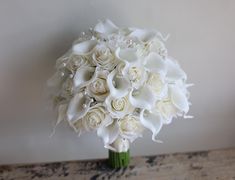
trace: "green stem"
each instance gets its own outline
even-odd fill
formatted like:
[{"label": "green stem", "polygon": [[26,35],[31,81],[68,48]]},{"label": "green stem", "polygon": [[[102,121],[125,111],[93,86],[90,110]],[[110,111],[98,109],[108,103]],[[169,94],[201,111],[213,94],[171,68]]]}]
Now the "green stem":
[{"label": "green stem", "polygon": [[114,168],[116,168],[127,167],[130,161],[130,155],[129,150],[126,152],[115,152],[111,150],[109,150],[109,165]]}]

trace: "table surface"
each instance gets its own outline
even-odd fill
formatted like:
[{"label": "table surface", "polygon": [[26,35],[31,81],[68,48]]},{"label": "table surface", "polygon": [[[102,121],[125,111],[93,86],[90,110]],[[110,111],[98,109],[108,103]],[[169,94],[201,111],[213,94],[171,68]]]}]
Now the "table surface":
[{"label": "table surface", "polygon": [[151,179],[170,180],[189,180],[193,179],[224,180],[235,180],[235,148],[228,149],[185,153],[166,154],[164,155],[149,156],[133,157],[128,168],[111,169],[107,164],[107,160],[104,159],[100,160],[74,161],[66,162],[48,163],[17,165],[8,165],[0,166],[0,179],[9,180],[17,179],[18,180],[36,179],[57,180],[71,180],[76,179],[83,180],[89,179],[93,180],[98,179],[120,179],[147,180]]}]

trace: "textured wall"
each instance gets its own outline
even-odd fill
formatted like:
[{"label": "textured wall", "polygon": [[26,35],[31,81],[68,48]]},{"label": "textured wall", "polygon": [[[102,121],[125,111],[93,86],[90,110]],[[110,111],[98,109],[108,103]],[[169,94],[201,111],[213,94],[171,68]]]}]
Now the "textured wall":
[{"label": "textured wall", "polygon": [[87,29],[96,23],[98,19],[109,18],[120,26],[132,26],[154,28],[159,29],[164,35],[170,32],[171,36],[167,43],[169,54],[178,59],[182,66],[188,74],[190,82],[196,83],[191,90],[192,95],[191,100],[193,104],[190,113],[196,117],[191,120],[178,119],[171,124],[163,128],[159,135],[159,139],[164,140],[163,144],[152,143],[149,132],[141,139],[132,144],[131,150],[133,155],[160,154],[164,153],[213,149],[235,146],[235,74],[234,70],[235,64],[234,54],[235,50],[235,23],[234,19],[235,13],[235,0],[179,0],[175,1],[165,0],[120,0],[116,1],[106,0],[42,0],[38,1],[28,0],[1,0],[0,5],[0,143],[0,164],[53,161],[98,158],[107,157],[107,152],[103,147],[103,143],[93,134],[85,134],[81,138],[77,138],[75,133],[65,125],[60,125],[52,139],[48,138],[52,130],[53,114],[46,110],[45,100],[43,93],[45,79],[52,73],[53,62],[65,52],[80,32]]}]

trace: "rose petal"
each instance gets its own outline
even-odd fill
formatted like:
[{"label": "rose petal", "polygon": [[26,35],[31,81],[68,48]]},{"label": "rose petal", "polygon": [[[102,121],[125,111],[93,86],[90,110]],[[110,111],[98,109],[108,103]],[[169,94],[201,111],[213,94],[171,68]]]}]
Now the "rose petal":
[{"label": "rose petal", "polygon": [[118,29],[118,28],[113,22],[108,19],[107,19],[103,21],[101,21],[94,27],[94,31],[98,32],[99,33],[106,34],[110,34],[115,33]]},{"label": "rose petal", "polygon": [[142,110],[140,114],[140,121],[144,127],[152,131],[152,140],[155,141],[159,141],[155,139],[157,138],[156,137],[159,132],[161,129],[163,124],[162,121],[161,116],[157,113],[156,112],[152,113],[148,112],[147,114],[146,110]]},{"label": "rose petal", "polygon": [[[117,98],[110,95],[111,96],[108,96],[105,100],[106,107],[110,114],[113,118],[122,118],[127,114],[133,112],[134,109],[130,103],[128,99],[129,98],[125,96],[123,97]],[[119,110],[115,110],[113,107],[112,102],[118,99],[122,99],[124,104],[123,105],[123,109]]]},{"label": "rose petal", "polygon": [[147,87],[142,87],[144,88],[139,89],[137,93],[132,90],[129,96],[130,103],[135,107],[144,109],[148,109],[149,110],[153,108],[155,103],[156,99],[152,91]]},{"label": "rose petal", "polygon": [[86,41],[73,45],[73,50],[74,54],[81,55],[85,55],[90,53],[94,48],[97,44],[97,41],[95,40],[90,40]]}]

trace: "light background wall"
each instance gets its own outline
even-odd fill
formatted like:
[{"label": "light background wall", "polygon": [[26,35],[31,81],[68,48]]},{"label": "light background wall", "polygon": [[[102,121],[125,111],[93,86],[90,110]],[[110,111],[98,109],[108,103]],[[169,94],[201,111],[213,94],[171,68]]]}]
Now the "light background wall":
[{"label": "light background wall", "polygon": [[172,34],[167,43],[169,54],[178,59],[182,67],[188,73],[189,81],[196,84],[191,90],[191,100],[193,104],[189,114],[195,115],[195,119],[177,119],[171,124],[163,128],[159,135],[159,139],[163,140],[164,144],[157,144],[151,141],[150,132],[130,146],[132,155],[147,155],[224,148],[235,146],[235,55],[235,0],[121,0],[30,0],[0,0],[0,164],[38,162],[100,158],[107,157],[107,151],[103,147],[102,141],[93,134],[87,134],[77,139],[76,134],[66,125],[60,125],[52,138],[48,137],[51,133],[54,114],[46,110],[45,99],[42,95],[44,83],[48,76],[52,74],[54,61],[59,57],[70,47],[73,40],[83,31],[94,25],[98,19],[109,18],[119,26],[133,26],[159,29],[163,34]]}]

